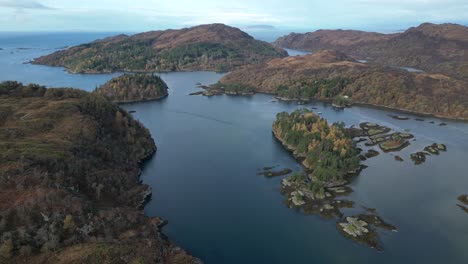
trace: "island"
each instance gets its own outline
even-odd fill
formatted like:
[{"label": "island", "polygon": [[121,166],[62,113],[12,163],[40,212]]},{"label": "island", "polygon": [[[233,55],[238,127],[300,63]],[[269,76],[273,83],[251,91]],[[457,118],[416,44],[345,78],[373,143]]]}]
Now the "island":
[{"label": "island", "polygon": [[69,88],[47,88],[34,84],[26,85],[13,81],[0,83],[0,234],[0,263],[61,263],[65,260],[69,263],[151,263],[155,261],[165,263],[202,263],[168,240],[161,232],[165,220],[145,216],[141,209],[151,195],[151,187],[139,182],[140,164],[155,153],[156,146],[150,132],[128,113],[98,94]]},{"label": "island", "polygon": [[64,67],[72,73],[105,73],[121,71],[128,72],[194,71],[198,70],[221,71],[228,71],[243,65],[260,63],[273,58],[287,57],[287,52],[268,43],[257,40],[239,29],[221,24],[209,24],[176,30],[152,31],[129,36],[125,35],[119,35],[72,47],[65,50],[59,50],[49,55],[43,56],[32,61],[33,64]]},{"label": "island", "polygon": [[168,88],[166,83],[158,76],[153,74],[149,75],[145,74],[126,74],[113,78],[95,90],[95,93],[103,96],[116,103],[127,103],[149,101],[162,99],[168,95]]},{"label": "island", "polygon": [[276,40],[274,44],[280,47],[314,52],[325,49],[330,49],[343,52],[363,62],[391,66],[399,66],[411,71],[422,71],[433,73],[440,73],[457,78],[468,79],[468,27],[457,24],[440,24],[424,23],[418,26],[410,28],[400,33],[388,34],[350,30],[320,30],[302,34],[292,33]]},{"label": "island", "polygon": [[462,203],[463,204],[457,204],[457,206],[465,212],[468,213],[468,195],[461,195],[458,197],[458,201]]},{"label": "island", "polygon": [[277,118],[273,125],[272,130],[275,136],[302,164],[309,173],[308,177],[313,180],[310,187],[315,193],[324,194],[326,187],[334,187],[343,185],[347,183],[351,175],[355,175],[360,169],[360,162],[358,156],[359,152],[354,146],[352,138],[345,129],[344,124],[340,123],[329,125],[327,121],[307,109],[299,109],[289,114],[285,112],[277,114]]},{"label": "island", "polygon": [[467,81],[442,74],[436,74],[421,72],[409,72],[403,69],[375,64],[362,63],[341,52],[330,50],[321,50],[309,55],[273,59],[256,66],[247,66],[234,70],[221,78],[219,82],[205,91],[211,95],[224,93],[237,94],[266,93],[275,94],[280,100],[298,100],[302,101],[321,100],[343,106],[351,104],[368,105],[439,117],[468,120],[468,98]]},{"label": "island", "polygon": [[363,167],[358,156],[360,152],[353,140],[355,136],[365,133],[356,129],[346,128],[343,123],[328,124],[326,120],[306,109],[300,109],[290,113],[283,112],[278,114],[272,128],[273,136],[287,149],[292,152],[293,156],[304,166],[305,173],[295,173],[283,179],[281,183],[281,191],[286,197],[286,204],[290,207],[297,208],[308,214],[317,214],[323,217],[337,219],[337,228],[344,235],[358,242],[378,250],[384,250],[378,239],[378,227],[396,232],[396,227],[386,223],[374,212],[363,212],[356,216],[349,215],[345,216],[341,209],[353,207],[355,203],[341,198],[352,192],[351,188],[347,186],[353,177],[357,176]]}]

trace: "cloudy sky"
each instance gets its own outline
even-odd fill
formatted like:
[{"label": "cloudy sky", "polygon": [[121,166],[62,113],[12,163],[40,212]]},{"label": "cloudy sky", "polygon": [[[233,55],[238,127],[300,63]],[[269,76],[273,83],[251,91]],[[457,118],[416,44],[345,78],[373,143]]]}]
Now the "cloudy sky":
[{"label": "cloudy sky", "polygon": [[233,1],[219,0],[80,0],[0,0],[0,31],[81,31],[134,32],[157,29],[177,28],[201,24],[218,22],[240,27],[251,31],[258,30],[290,30],[303,31],[324,28],[344,28],[373,30],[385,32],[395,31],[425,22],[443,23],[448,22],[468,25],[468,0],[325,0],[321,1],[311,0],[237,0]]}]

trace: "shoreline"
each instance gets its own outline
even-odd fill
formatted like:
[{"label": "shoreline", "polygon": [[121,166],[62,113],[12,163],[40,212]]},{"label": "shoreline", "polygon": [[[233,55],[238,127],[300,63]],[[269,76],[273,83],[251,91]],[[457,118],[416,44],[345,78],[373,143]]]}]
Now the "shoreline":
[{"label": "shoreline", "polygon": [[111,101],[114,103],[120,105],[131,104],[136,103],[140,103],[156,101],[163,99],[169,96],[169,94],[166,94],[161,96],[149,99],[140,100],[122,101]]},{"label": "shoreline", "polygon": [[[34,60],[27,62],[33,65],[39,65],[43,66],[52,67],[63,68],[67,73],[74,74],[92,74],[97,75],[101,74],[130,73],[163,73],[186,72],[198,72],[202,71],[211,72],[222,74],[230,72],[231,71],[217,71],[208,69],[188,70],[164,71],[166,70],[158,71],[147,71],[143,70],[131,71],[126,70],[120,71],[84,72],[73,72],[68,68],[64,66],[56,66],[45,64],[37,63],[36,64]],[[455,121],[459,122],[468,123],[468,117],[466,118],[448,117],[430,113],[420,112],[399,108],[393,107],[360,102],[353,102],[350,107],[354,105],[374,108],[384,110],[390,110],[407,114],[417,115],[423,117],[430,117],[442,119],[449,121]],[[253,95],[257,93],[262,94],[266,94],[270,95],[275,96],[276,99],[284,101],[293,101],[314,102],[312,101],[331,103],[334,99],[325,99],[305,98],[301,99],[293,98],[292,99],[280,97],[275,93],[263,92],[253,92],[253,94],[244,95],[242,94],[231,94],[229,95],[242,96],[248,96]],[[150,101],[154,100],[138,100],[140,101],[124,102],[118,104],[132,103]]]},{"label": "shoreline", "polygon": [[[421,117],[425,117],[442,119],[448,121],[452,121],[464,123],[468,123],[468,118],[461,118],[442,116],[435,114],[420,112],[393,107],[373,104],[360,102],[353,102],[350,106],[342,107],[336,107],[332,105],[333,99],[327,99],[305,98],[286,98],[278,96],[276,93],[264,92],[254,92],[254,94],[262,94],[274,96],[274,98],[280,101],[287,102],[318,102],[327,103],[331,105],[332,107],[341,109],[346,108],[350,108],[355,105],[360,106],[383,110],[398,112],[404,114],[409,114]],[[240,94],[236,94],[239,96],[245,96]]]},{"label": "shoreline", "polygon": [[[353,102],[350,107],[354,105],[359,106],[372,108],[376,109],[383,110],[398,112],[405,114],[409,114],[417,116],[424,117],[437,118],[449,121],[455,121],[459,122],[468,123],[468,118],[459,118],[442,116],[435,114],[420,112],[413,111],[400,108],[396,108],[388,106],[378,105],[368,103],[358,102]],[[259,94],[266,94],[275,96],[279,100],[287,102],[301,101],[306,102],[320,102],[327,103],[336,108],[338,108],[332,105],[332,99],[314,99],[316,98],[308,99],[303,98],[299,99],[291,99],[279,97],[272,93],[268,93],[262,92]],[[341,108],[349,108],[347,107],[338,107]]]},{"label": "shoreline", "polygon": [[[185,69],[173,70],[156,70],[158,71],[152,70],[127,70],[121,69],[113,71],[87,71],[79,72],[73,71],[67,67],[66,66],[56,65],[52,65],[40,63],[38,63],[33,60],[25,62],[25,64],[27,64],[36,65],[57,68],[61,68],[65,70],[64,71],[70,74],[97,75],[102,74],[131,73],[161,73],[184,72],[213,72],[221,74],[227,73],[235,68],[232,69],[227,71],[219,71],[211,69],[195,69],[187,70],[189,69],[183,70]],[[237,67],[241,67],[246,65],[242,65]]]}]

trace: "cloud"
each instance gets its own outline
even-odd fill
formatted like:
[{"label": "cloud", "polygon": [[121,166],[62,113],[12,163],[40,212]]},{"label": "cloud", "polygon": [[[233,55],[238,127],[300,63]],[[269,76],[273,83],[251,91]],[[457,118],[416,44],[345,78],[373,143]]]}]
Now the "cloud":
[{"label": "cloud", "polygon": [[14,8],[17,9],[53,9],[37,1],[31,0],[0,0],[0,7]]}]

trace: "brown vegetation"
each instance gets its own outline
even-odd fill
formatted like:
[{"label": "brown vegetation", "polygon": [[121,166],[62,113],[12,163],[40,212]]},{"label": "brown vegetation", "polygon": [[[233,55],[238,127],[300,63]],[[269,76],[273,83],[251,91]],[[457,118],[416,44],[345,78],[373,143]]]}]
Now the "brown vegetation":
[{"label": "brown vegetation", "polygon": [[455,24],[436,24],[424,23],[417,27],[411,28],[401,33],[388,35],[368,32],[345,30],[323,30],[302,34],[292,34],[278,39],[274,44],[281,47],[312,51],[316,51],[324,49],[332,49],[344,52],[356,58],[363,59],[382,65],[411,67],[433,73],[441,73],[458,78],[468,78],[468,27]]},{"label": "brown vegetation", "polygon": [[176,30],[154,31],[137,34],[132,36],[120,35],[77,46],[35,59],[32,63],[65,67],[72,72],[90,73],[124,71],[144,72],[167,71],[183,71],[202,70],[227,71],[242,65],[259,63],[272,58],[287,56],[285,51],[265,42],[256,40],[246,33],[236,28],[220,24],[210,24]]},{"label": "brown vegetation", "polygon": [[140,162],[154,153],[156,148],[149,131],[124,111],[103,97],[73,89],[49,89],[36,85],[25,86],[16,82],[0,83],[0,262],[17,263],[125,263],[142,261],[146,263],[193,263],[197,262],[164,238],[159,229],[159,220],[147,218],[139,208],[151,190],[149,186],[140,184],[138,179]]},{"label": "brown vegetation", "polygon": [[142,74],[125,74],[118,77],[113,78],[98,88],[97,88],[95,92],[103,96],[116,103],[121,103],[156,100],[160,99],[168,95],[168,89],[167,85],[159,76]]},{"label": "brown vegetation", "polygon": [[355,103],[367,104],[450,118],[468,119],[468,92],[466,88],[467,82],[441,74],[413,73],[391,67],[386,67],[358,62],[340,52],[324,50],[310,55],[275,59],[260,65],[243,67],[223,77],[217,87],[235,84],[239,86],[253,87],[254,91],[276,94],[281,97],[300,99],[316,99],[331,100],[338,95],[347,96]]}]

